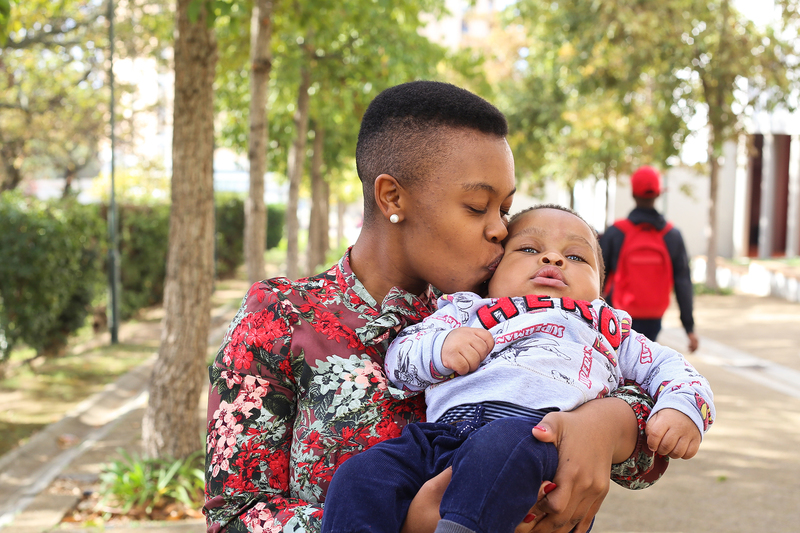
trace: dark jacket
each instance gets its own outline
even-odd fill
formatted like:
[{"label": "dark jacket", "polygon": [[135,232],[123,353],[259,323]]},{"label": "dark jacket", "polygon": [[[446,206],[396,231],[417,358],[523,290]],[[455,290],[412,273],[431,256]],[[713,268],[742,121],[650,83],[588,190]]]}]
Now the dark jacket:
[{"label": "dark jacket", "polygon": [[[683,239],[679,230],[674,227],[663,237],[672,261],[675,294],[680,311],[680,320],[687,334],[692,333],[694,328],[693,311],[693,288],[690,273],[688,257]],[[602,236],[600,240],[605,267],[606,276],[616,270],[619,255],[625,236],[617,227],[610,226]],[[635,224],[648,223],[660,230],[667,224],[666,219],[654,209],[636,207],[629,215],[628,219]],[[614,305],[612,300],[609,305]]]}]

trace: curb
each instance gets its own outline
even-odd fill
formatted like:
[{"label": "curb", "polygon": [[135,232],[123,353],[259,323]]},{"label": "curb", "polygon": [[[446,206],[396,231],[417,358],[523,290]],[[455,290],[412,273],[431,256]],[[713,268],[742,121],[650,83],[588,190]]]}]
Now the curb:
[{"label": "curb", "polygon": [[[60,420],[47,426],[35,434],[24,444],[0,457],[0,530],[13,523],[14,531],[40,532],[56,527],[64,516],[81,498],[76,495],[49,495],[42,494],[59,475],[74,461],[103,441],[127,415],[145,407],[147,402],[149,379],[158,354],[154,351],[145,361],[76,406]],[[227,329],[229,320],[239,305],[231,303],[212,309],[209,345],[217,344]],[[59,444],[59,437],[67,434],[76,436],[79,442],[64,450]],[[175,532],[177,527],[164,525],[146,528],[152,533],[160,530]],[[39,501],[46,497],[54,502],[43,505]],[[145,528],[137,524],[136,529]]]}]

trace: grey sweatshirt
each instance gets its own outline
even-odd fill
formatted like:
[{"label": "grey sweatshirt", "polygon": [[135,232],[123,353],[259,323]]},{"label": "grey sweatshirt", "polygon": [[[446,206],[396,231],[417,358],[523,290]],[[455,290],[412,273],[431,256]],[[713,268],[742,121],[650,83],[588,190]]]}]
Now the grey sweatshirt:
[{"label": "grey sweatshirt", "polygon": [[[638,383],[657,401],[651,415],[665,408],[673,408],[689,416],[703,435],[715,418],[712,392],[708,383],[680,353],[650,340],[630,329],[631,317],[624,311],[613,309],[600,299],[589,302],[543,296],[533,296],[493,299],[480,297],[468,291],[440,297],[438,311],[419,323],[404,329],[389,347],[385,362],[387,377],[401,389],[426,391],[427,421],[435,421],[450,408],[463,404],[493,401],[508,402],[532,409],[555,408],[564,411],[571,410],[592,399],[604,396],[628,380]],[[441,355],[444,339],[451,330],[464,326],[488,329],[494,337],[495,346],[476,371],[459,377],[443,365]]]}]

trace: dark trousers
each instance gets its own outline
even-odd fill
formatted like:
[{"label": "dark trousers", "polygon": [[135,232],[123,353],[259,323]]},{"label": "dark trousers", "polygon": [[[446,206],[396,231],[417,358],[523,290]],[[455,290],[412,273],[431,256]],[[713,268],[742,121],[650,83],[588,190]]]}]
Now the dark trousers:
[{"label": "dark trousers", "polygon": [[633,330],[646,336],[651,341],[655,342],[658,335],[662,327],[662,318],[654,319],[639,319],[633,318],[631,326]]},{"label": "dark trousers", "polygon": [[542,480],[553,480],[557,465],[557,449],[553,444],[540,442],[533,438],[531,431],[541,418],[515,417],[503,418],[486,423],[479,412],[476,418],[452,424],[420,423],[406,426],[400,437],[383,442],[349,459],[339,467],[328,489],[324,507],[322,533],[400,532],[411,501],[423,484],[452,464],[453,476],[440,505],[441,518],[482,533],[512,533],[536,501]]}]

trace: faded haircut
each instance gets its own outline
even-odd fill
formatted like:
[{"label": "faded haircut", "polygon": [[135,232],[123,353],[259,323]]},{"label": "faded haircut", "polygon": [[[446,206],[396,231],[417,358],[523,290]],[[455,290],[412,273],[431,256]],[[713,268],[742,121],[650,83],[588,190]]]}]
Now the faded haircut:
[{"label": "faded haircut", "polygon": [[414,81],[389,88],[380,93],[369,105],[362,119],[356,150],[356,164],[364,195],[364,218],[366,223],[375,216],[374,181],[381,174],[391,174],[403,187],[412,188],[425,182],[431,170],[445,161],[449,154],[447,145],[455,134],[470,130],[504,138],[509,130],[504,114],[487,101],[471,92],[448,83],[429,81]]}]

